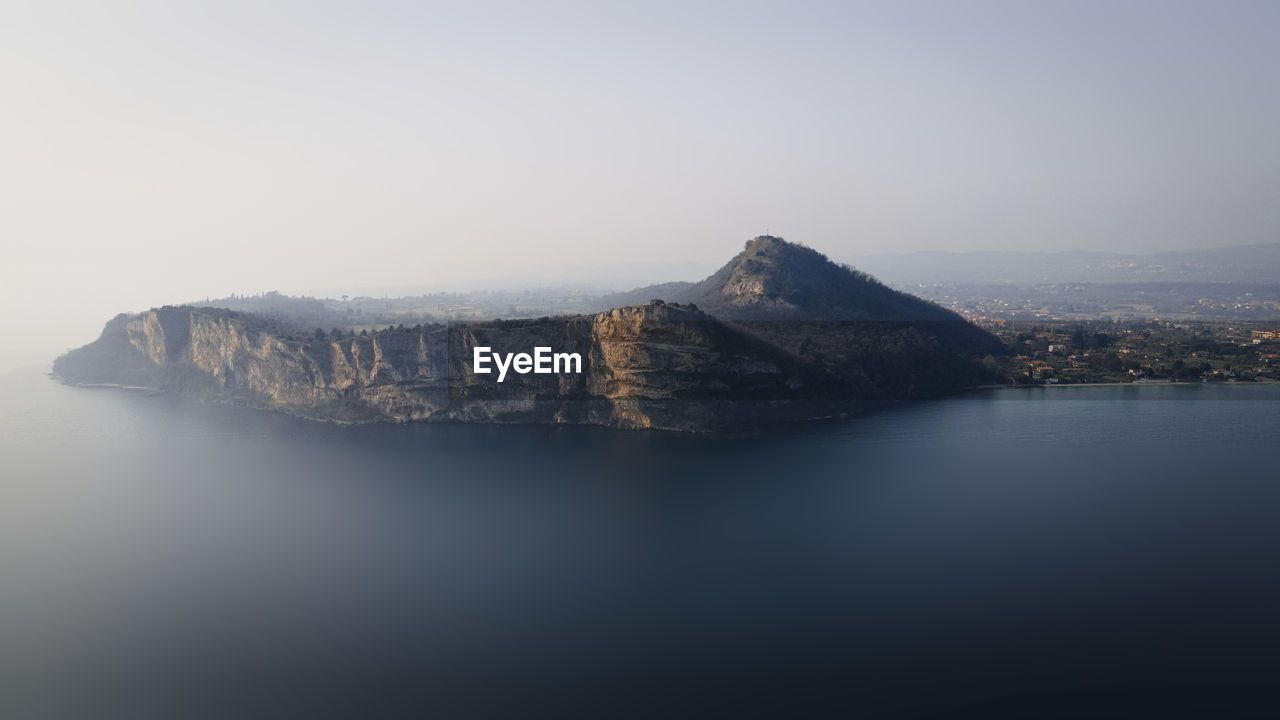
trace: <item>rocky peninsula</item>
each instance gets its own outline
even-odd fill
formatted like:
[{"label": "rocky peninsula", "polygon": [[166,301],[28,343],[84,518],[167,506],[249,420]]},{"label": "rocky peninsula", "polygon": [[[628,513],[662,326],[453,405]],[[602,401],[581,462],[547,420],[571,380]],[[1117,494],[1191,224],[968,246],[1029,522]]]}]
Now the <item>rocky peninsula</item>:
[{"label": "rocky peninsula", "polygon": [[[270,323],[252,314],[208,307],[170,306],[111,319],[97,340],[55,360],[54,374],[68,382],[148,386],[198,399],[231,402],[335,422],[426,421],[580,424],[693,431],[733,429],[859,412],[890,403],[936,396],[989,380],[983,357],[999,350],[998,340],[945,309],[885,287],[866,275],[832,263],[813,250],[771,237],[759,237],[717,273],[701,283],[660,285],[662,295],[588,315],[399,327],[353,337],[299,339],[275,331]],[[579,372],[510,374],[502,381],[473,367],[477,346],[493,353],[512,354],[543,346],[582,358]]]}]

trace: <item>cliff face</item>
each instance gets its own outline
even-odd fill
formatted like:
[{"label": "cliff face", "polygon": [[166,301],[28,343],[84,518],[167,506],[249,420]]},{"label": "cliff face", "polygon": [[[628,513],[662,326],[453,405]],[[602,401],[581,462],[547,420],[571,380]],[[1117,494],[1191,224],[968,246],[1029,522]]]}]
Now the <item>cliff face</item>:
[{"label": "cliff face", "polygon": [[[174,306],[111,320],[97,341],[57,359],[54,372],[72,382],[152,386],[201,399],[225,400],[321,419],[344,421],[414,421],[535,422],[594,424],[630,428],[709,430],[832,413],[831,384],[789,355],[689,307],[653,304],[622,308],[590,316],[390,330],[348,339],[300,341],[281,338],[250,315]],[[495,354],[529,352],[540,346],[581,355],[581,373],[523,374],[509,372],[500,384],[496,374],[473,373],[473,348],[489,346]],[[842,407],[852,410],[856,400],[846,391]]]}]

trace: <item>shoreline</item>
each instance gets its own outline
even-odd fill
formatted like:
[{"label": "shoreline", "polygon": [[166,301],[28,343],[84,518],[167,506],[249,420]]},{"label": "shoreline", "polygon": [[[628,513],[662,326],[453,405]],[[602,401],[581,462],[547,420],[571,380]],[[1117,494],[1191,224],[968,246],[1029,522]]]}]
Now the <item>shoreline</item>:
[{"label": "shoreline", "polygon": [[1109,387],[1172,387],[1185,386],[1190,387],[1213,386],[1229,386],[1246,387],[1276,385],[1280,385],[1280,381],[1221,382],[1223,381],[1205,382],[1138,382],[1116,383],[1097,382],[1087,383],[1064,383],[1025,385],[991,385],[977,386],[972,389],[1033,389],[1056,388]]}]

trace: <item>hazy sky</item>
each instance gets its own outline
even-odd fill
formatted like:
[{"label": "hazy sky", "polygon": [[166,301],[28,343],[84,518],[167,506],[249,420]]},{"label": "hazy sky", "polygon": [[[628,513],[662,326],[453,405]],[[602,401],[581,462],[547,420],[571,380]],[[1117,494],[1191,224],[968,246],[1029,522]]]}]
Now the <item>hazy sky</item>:
[{"label": "hazy sky", "polygon": [[451,279],[535,274],[549,281],[580,266],[650,267],[670,260],[716,265],[766,229],[835,255],[928,249],[1175,249],[1280,240],[1280,3],[1079,2],[677,3],[82,2],[9,0],[0,7],[0,277],[5,307],[40,310],[75,345],[115,311],[228,293],[442,282]]}]

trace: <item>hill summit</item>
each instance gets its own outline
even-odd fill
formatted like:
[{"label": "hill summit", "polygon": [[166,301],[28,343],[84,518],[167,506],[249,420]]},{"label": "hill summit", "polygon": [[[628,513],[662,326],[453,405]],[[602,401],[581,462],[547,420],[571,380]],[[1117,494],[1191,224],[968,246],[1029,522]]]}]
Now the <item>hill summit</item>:
[{"label": "hill summit", "polygon": [[759,338],[846,384],[845,391],[885,402],[941,395],[961,387],[991,382],[994,356],[1005,352],[999,340],[956,313],[914,296],[888,287],[871,276],[846,265],[837,264],[814,249],[767,234],[747,241],[743,250],[712,275],[697,283],[665,283],[606,298],[618,304],[654,299],[690,304]]},{"label": "hill summit", "polygon": [[936,305],[890,288],[871,277],[848,266],[836,264],[816,250],[767,234],[749,240],[742,251],[710,277],[679,290],[672,299],[678,302],[693,302],[714,315],[731,320],[782,319],[880,321],[962,321],[959,316]]}]

